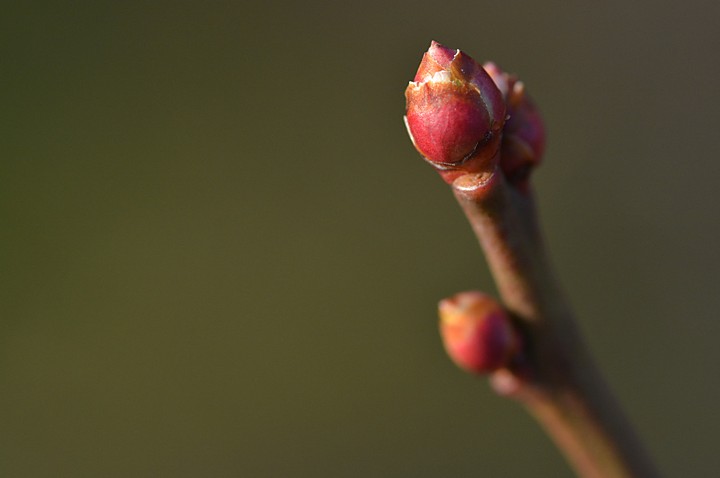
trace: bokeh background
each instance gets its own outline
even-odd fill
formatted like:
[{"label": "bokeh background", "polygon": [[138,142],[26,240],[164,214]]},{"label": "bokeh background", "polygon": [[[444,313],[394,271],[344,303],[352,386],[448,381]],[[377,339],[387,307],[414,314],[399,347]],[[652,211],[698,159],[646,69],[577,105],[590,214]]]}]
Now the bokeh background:
[{"label": "bokeh background", "polygon": [[444,355],[436,330],[436,301],[461,289],[495,290],[482,256],[450,192],[412,148],[403,127],[404,89],[432,38],[520,74],[545,115],[550,135],[546,161],[535,178],[546,235],[557,267],[595,356],[666,476],[716,476],[720,473],[719,348],[720,211],[717,188],[720,177],[719,5],[716,1],[610,2],[365,1],[361,2],[6,2],[0,19],[0,125],[0,475],[10,477],[472,477],[568,477],[573,475],[547,437],[519,406],[493,395],[485,382],[458,372]]}]

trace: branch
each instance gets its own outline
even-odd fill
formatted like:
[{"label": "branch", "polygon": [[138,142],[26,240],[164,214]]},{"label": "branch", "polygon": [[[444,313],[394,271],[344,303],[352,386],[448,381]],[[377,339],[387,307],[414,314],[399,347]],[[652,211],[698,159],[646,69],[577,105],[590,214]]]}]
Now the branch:
[{"label": "branch", "polygon": [[441,330],[446,348],[458,365],[475,373],[489,373],[496,392],[517,399],[535,416],[580,475],[587,478],[653,477],[658,475],[594,363],[582,339],[571,310],[554,275],[541,236],[529,174],[541,162],[546,136],[541,116],[526,93],[523,83],[491,63],[481,66],[463,52],[432,42],[406,92],[407,104],[405,122],[415,147],[451,187],[482,246],[505,307],[480,293],[464,293],[440,302]]},{"label": "branch", "polygon": [[532,193],[518,190],[505,180],[501,171],[497,169],[489,175],[468,174],[457,178],[452,185],[455,195],[484,251],[505,306],[513,318],[524,344],[521,358],[511,365],[492,374],[491,380],[496,392],[519,400],[543,426],[579,474],[584,477],[655,477],[657,473],[594,363],[579,333],[574,317],[553,273],[541,236]]}]

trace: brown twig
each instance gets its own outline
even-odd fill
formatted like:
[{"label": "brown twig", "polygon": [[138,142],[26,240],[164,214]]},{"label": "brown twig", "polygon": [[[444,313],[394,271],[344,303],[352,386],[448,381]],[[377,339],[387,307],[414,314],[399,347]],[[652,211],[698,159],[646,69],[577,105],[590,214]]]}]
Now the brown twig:
[{"label": "brown twig", "polygon": [[658,474],[594,363],[580,335],[572,312],[553,273],[542,239],[532,191],[513,187],[497,166],[492,172],[468,174],[459,177],[452,184],[453,190],[484,251],[505,307],[510,312],[523,339],[524,347],[521,357],[510,366],[493,373],[490,380],[498,393],[515,398],[525,406],[553,439],[580,476],[589,478],[654,477]]},{"label": "brown twig", "polygon": [[546,429],[580,475],[587,478],[653,477],[658,475],[593,362],[579,332],[571,310],[555,278],[543,244],[528,173],[542,161],[545,139],[543,120],[526,91],[523,83],[490,62],[481,66],[466,53],[432,42],[406,92],[406,127],[415,147],[451,186],[483,248],[507,312],[479,293],[463,293],[440,303],[441,332],[448,353],[458,365],[476,374],[494,370],[490,378],[496,390],[523,403]]}]

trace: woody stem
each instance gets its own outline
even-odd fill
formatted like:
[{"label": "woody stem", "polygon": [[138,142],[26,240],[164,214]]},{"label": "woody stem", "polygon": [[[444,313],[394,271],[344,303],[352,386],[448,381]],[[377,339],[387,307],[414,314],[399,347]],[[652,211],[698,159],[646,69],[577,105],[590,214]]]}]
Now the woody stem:
[{"label": "woody stem", "polygon": [[520,401],[546,430],[580,476],[588,478],[653,477],[659,476],[612,393],[594,363],[578,329],[574,316],[554,274],[542,239],[532,191],[520,191],[509,184],[497,168],[492,173],[463,175],[452,184],[454,193],[483,249],[505,306],[512,315],[524,341],[523,361],[497,372],[491,377],[497,391]]}]

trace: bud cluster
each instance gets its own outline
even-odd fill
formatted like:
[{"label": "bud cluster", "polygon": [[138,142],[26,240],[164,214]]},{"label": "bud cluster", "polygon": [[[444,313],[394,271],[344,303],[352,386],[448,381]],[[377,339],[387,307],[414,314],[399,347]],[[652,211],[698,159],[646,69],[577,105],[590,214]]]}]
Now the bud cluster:
[{"label": "bud cluster", "polygon": [[523,83],[491,63],[482,66],[462,51],[450,49],[434,41],[424,55],[414,80],[410,82],[406,90],[406,112],[405,121],[411,140],[422,156],[437,169],[447,183],[451,183],[460,176],[470,173],[490,173],[499,165],[508,180],[519,188],[526,189],[529,171],[540,162],[544,150],[545,132],[541,117],[526,93]]}]

